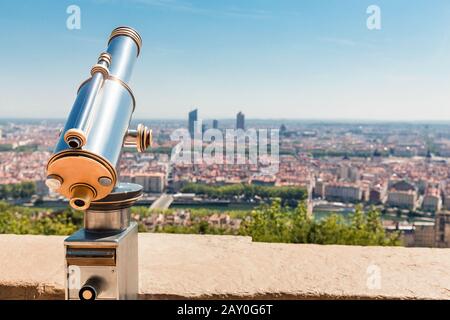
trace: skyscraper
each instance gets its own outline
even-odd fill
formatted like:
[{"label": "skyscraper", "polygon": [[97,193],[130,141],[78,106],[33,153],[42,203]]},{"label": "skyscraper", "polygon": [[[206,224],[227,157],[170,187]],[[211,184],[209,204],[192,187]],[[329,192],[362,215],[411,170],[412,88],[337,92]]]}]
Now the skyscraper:
[{"label": "skyscraper", "polygon": [[218,129],[218,120],[216,120],[214,119],[212,123],[212,128],[214,129]]},{"label": "skyscraper", "polygon": [[245,130],[245,115],[241,112],[239,112],[236,117],[236,129],[240,129]]},{"label": "skyscraper", "polygon": [[188,129],[192,140],[194,137],[194,136],[196,129],[196,123],[198,120],[198,109],[193,109],[195,110],[190,111],[188,117]]}]

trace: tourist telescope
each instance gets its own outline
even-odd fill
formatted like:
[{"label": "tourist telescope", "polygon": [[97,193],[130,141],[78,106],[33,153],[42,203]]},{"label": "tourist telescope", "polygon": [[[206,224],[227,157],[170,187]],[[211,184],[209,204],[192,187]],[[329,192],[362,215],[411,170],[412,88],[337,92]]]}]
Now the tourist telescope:
[{"label": "tourist telescope", "polygon": [[119,160],[123,147],[136,147],[139,152],[144,152],[151,143],[151,131],[143,125],[138,125],[136,129],[128,129],[136,103],[135,98],[128,84],[134,64],[140,52],[142,43],[141,37],[134,29],[127,27],[118,27],[111,32],[106,51],[100,54],[98,61],[91,69],[91,76],[79,86],[77,96],[60,136],[53,154],[47,165],[47,186],[52,190],[68,198],[70,206],[75,209],[84,211],[84,228],[75,233],[65,240],[66,274],[66,299],[136,299],[138,290],[138,261],[137,224],[130,221],[130,208],[142,195],[142,186],[128,183],[119,183]]}]

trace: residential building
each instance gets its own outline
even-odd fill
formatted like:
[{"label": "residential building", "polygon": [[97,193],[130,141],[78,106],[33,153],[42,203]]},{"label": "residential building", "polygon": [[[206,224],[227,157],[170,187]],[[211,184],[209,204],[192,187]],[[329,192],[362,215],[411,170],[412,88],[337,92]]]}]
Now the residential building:
[{"label": "residential building", "polygon": [[450,248],[450,211],[444,211],[437,213],[435,217],[435,245],[436,247],[445,248]]},{"label": "residential building", "polygon": [[143,191],[149,193],[161,193],[164,191],[165,185],[165,175],[162,173],[146,173],[142,174],[139,174],[135,176],[134,177],[133,182],[139,184],[143,186]]},{"label": "residential building", "polygon": [[377,184],[377,185],[372,186],[369,191],[369,202],[373,204],[381,204],[385,203],[387,195],[387,189],[386,185]]},{"label": "residential building", "polygon": [[325,185],[325,199],[333,201],[352,202],[360,202],[362,198],[362,189],[357,185],[338,183],[333,183]]},{"label": "residential building", "polygon": [[317,179],[315,183],[315,185],[313,191],[313,197],[318,198],[324,198],[325,190],[325,186],[324,182],[320,179]]},{"label": "residential building", "polygon": [[414,241],[413,240],[412,246],[419,247],[434,247],[435,245],[435,230],[434,223],[432,222],[415,222],[414,225],[414,233],[413,237]]},{"label": "residential building", "polygon": [[424,198],[423,196],[422,208],[424,211],[431,212],[437,212],[441,210],[442,204],[442,200],[440,194],[440,190],[437,188],[428,188],[425,193]]},{"label": "residential building", "polygon": [[392,207],[394,207],[402,209],[415,210],[417,205],[417,192],[412,190],[408,191],[401,191],[393,189],[388,193],[388,195],[387,204]]}]

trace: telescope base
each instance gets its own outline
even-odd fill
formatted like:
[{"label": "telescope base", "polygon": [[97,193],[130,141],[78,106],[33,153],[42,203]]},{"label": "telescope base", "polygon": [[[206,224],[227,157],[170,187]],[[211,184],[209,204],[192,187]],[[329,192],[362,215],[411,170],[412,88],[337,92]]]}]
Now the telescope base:
[{"label": "telescope base", "polygon": [[136,222],[132,222],[129,227],[120,232],[91,232],[85,229],[81,229],[66,239],[64,243],[66,256],[66,289],[65,296],[67,300],[94,300],[137,299],[138,289],[138,226]]}]

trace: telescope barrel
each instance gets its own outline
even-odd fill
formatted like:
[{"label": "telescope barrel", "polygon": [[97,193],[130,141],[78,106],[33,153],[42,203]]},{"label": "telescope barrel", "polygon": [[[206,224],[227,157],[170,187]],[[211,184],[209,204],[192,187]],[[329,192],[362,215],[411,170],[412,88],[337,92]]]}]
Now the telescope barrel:
[{"label": "telescope barrel", "polygon": [[126,27],[118,27],[112,33],[108,45],[107,53],[111,55],[114,59],[109,69],[110,75],[127,83],[129,82],[134,64],[140,52],[142,41],[140,35],[135,31]]},{"label": "telescope barrel", "polygon": [[129,84],[133,68],[141,49],[142,39],[134,29],[127,27],[118,27],[111,32],[106,50],[100,54],[96,64],[91,68],[90,77],[80,85],[76,98],[52,155],[47,164],[47,186],[52,190],[68,198],[70,206],[75,209],[84,211],[84,227],[65,239],[65,298],[69,300],[90,300],[137,299],[139,290],[138,247],[138,224],[131,219],[131,207],[143,194],[143,187],[137,184],[118,182],[120,154],[124,147],[136,147],[139,152],[143,152],[151,143],[151,131],[140,123],[135,130],[128,128],[135,108],[135,99]]},{"label": "telescope barrel", "polygon": [[97,63],[91,68],[91,77],[82,83],[79,88],[76,99],[60,136],[53,155],[50,159],[47,166],[47,186],[70,199],[70,204],[73,208],[81,210],[87,209],[92,201],[99,200],[107,196],[118,182],[118,164],[124,142],[134,141],[139,151],[145,150],[151,142],[151,134],[147,127],[142,126],[138,128],[138,134],[133,130],[128,129],[135,106],[135,99],[131,89],[128,84],[136,60],[140,53],[142,42],[140,35],[133,29],[128,27],[118,27],[111,32],[106,51],[101,53]]}]

